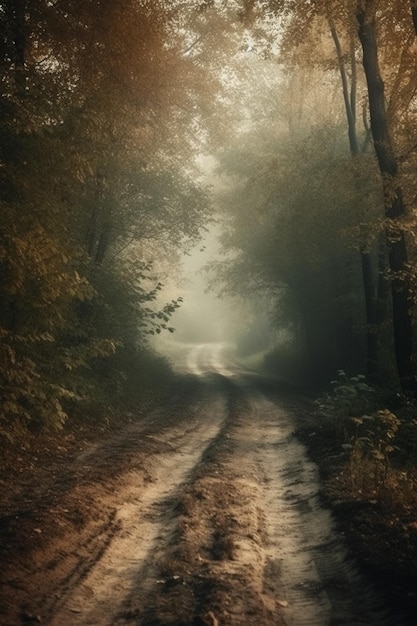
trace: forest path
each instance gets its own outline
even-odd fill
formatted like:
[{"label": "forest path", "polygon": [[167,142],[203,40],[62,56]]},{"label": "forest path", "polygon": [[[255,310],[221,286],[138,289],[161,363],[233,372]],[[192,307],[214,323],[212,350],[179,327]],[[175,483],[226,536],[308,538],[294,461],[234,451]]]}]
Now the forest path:
[{"label": "forest path", "polygon": [[[189,397],[155,412],[113,435],[105,445],[92,446],[77,456],[66,475],[67,487],[53,505],[60,531],[49,539],[45,536],[26,567],[26,582],[15,576],[14,585],[26,588],[17,612],[10,611],[7,625],[41,621],[52,626],[112,626],[129,625],[214,626],[310,626],[375,624],[379,626],[399,624],[386,614],[382,601],[358,573],[333,525],[330,513],[320,505],[318,472],[294,434],[294,416],[300,409],[296,398],[237,368],[224,344],[194,346],[185,356],[183,367],[202,379]],[[74,520],[74,508],[87,522]],[[40,516],[38,532],[43,530]]]}]

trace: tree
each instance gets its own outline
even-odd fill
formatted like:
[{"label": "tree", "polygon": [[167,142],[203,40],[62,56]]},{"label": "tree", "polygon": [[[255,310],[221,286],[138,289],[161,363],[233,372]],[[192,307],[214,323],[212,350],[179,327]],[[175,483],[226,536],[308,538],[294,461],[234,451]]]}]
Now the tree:
[{"label": "tree", "polygon": [[[363,368],[363,305],[360,296],[360,265],[352,249],[360,235],[359,230],[376,221],[381,201],[373,159],[369,154],[361,154],[353,161],[347,149],[342,108],[332,92],[329,98],[329,81],[323,82],[321,70],[300,69],[287,76],[277,74],[275,63],[251,58],[254,69],[235,96],[247,113],[240,127],[238,121],[233,145],[222,151],[219,170],[226,178],[221,186],[225,190],[219,200],[226,224],[223,239],[225,252],[231,249],[224,264],[217,264],[218,273],[228,290],[238,291],[246,300],[251,293],[268,295],[275,325],[292,335],[295,349],[306,361],[311,360],[313,373],[326,378],[339,367]],[[337,74],[332,84],[337,90]],[[367,198],[366,211],[363,202],[364,193]]]},{"label": "tree", "polygon": [[[198,102],[204,72],[181,53],[182,33],[177,29],[175,38],[169,6],[148,1],[123,3],[70,0],[31,3],[8,0],[0,6],[2,83],[0,132],[2,140],[0,159],[2,222],[0,235],[2,360],[0,370],[3,398],[0,429],[7,434],[26,426],[61,427],[66,417],[66,401],[81,396],[80,390],[96,395],[103,361],[118,353],[116,378],[123,379],[122,364],[123,342],[132,342],[139,363],[146,350],[147,333],[163,329],[179,302],[178,298],[154,309],[155,293],[162,290],[161,277],[155,276],[148,259],[149,241],[167,255],[196,241],[209,215],[207,196],[196,181],[196,168],[192,164],[196,147],[195,131],[187,121]],[[202,97],[210,94],[208,79]],[[124,311],[117,303],[125,302]]]},{"label": "tree", "polygon": [[371,124],[374,146],[382,178],[384,193],[385,214],[389,221],[387,232],[389,264],[392,275],[393,323],[395,350],[399,376],[404,389],[415,389],[415,366],[413,362],[414,345],[411,318],[411,299],[407,267],[408,257],[403,227],[397,221],[407,213],[399,178],[399,168],[390,131],[385,103],[384,86],[379,66],[376,24],[376,2],[368,1],[358,5],[357,15],[358,23],[358,33],[363,52],[363,64],[367,81]]},{"label": "tree", "polygon": [[[414,153],[412,124],[413,98],[415,94],[415,72],[409,70],[416,63],[411,53],[415,31],[411,34],[412,22],[410,18],[415,16],[415,2],[407,6],[403,3],[344,0],[329,2],[324,0],[316,3],[269,0],[269,2],[245,2],[244,16],[248,23],[256,17],[258,24],[275,18],[280,20],[283,33],[281,38],[280,47],[286,63],[291,54],[302,60],[307,48],[316,65],[321,61],[323,48],[323,26],[327,23],[336,46],[348,124],[351,150],[356,154],[354,102],[354,88],[349,95],[345,65],[345,60],[336,26],[341,27],[343,39],[354,49],[353,36],[357,36],[363,50],[363,65],[366,77],[373,140],[380,171],[383,190],[386,220],[385,225],[390,273],[393,313],[393,334],[398,371],[403,388],[414,387],[413,344],[413,326],[411,320],[412,297],[407,259],[406,230],[405,221],[407,210],[403,189],[405,165]],[[384,86],[379,67],[379,56],[383,58],[389,78],[390,96],[388,110],[385,103]],[[368,305],[368,326],[373,326],[374,315],[371,289],[366,288],[366,301]],[[362,255],[365,284],[369,283],[369,259]],[[408,146],[401,162],[396,153],[401,143]],[[355,62],[351,63],[353,88],[356,82]],[[373,353],[372,338],[368,334],[368,347]],[[391,54],[394,46],[397,54]],[[377,25],[380,33],[377,39]]]}]

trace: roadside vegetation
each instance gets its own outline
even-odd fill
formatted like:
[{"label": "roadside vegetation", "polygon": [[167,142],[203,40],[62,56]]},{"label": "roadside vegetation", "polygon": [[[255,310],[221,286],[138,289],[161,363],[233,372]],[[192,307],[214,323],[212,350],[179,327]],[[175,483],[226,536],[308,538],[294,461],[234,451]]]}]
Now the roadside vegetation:
[{"label": "roadside vegetation", "polygon": [[351,553],[364,571],[377,583],[399,612],[414,615],[416,610],[417,550],[417,441],[416,399],[391,389],[367,385],[364,374],[348,377],[344,371],[340,371],[328,390],[315,400],[315,412],[311,415],[307,426],[301,426],[298,433],[319,468],[323,484],[321,494],[334,513],[340,530],[345,537]]},{"label": "roadside vegetation", "polygon": [[348,378],[342,370],[337,380],[332,381],[332,389],[320,397],[316,402],[317,416],[322,430],[330,440],[339,445],[341,460],[345,460],[342,474],[345,486],[350,492],[353,498],[369,501],[401,510],[415,510],[417,503],[417,421],[415,417],[417,412],[416,400],[397,393],[389,398],[386,391],[372,387],[365,383],[363,374]]}]

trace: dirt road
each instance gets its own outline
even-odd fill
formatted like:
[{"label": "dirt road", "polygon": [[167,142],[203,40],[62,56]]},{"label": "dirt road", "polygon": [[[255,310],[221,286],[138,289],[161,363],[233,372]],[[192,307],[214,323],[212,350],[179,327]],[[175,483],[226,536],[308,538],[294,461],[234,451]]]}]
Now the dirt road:
[{"label": "dirt road", "polygon": [[295,423],[302,409],[294,398],[277,387],[240,370],[224,344],[194,346],[184,354],[183,369],[196,376],[186,398],[180,391],[168,406],[135,420],[100,446],[89,443],[62,466],[51,467],[48,475],[38,477],[43,490],[37,513],[24,532],[31,533],[33,547],[25,558],[5,568],[1,587],[5,593],[0,608],[0,623],[10,626],[25,623],[43,623],[55,626],[183,625],[240,626],[310,626],[375,624],[379,626],[400,624],[400,619],[387,613],[382,599],[360,575],[340,536],[336,534],[330,513],[319,503],[317,470],[294,435]]}]

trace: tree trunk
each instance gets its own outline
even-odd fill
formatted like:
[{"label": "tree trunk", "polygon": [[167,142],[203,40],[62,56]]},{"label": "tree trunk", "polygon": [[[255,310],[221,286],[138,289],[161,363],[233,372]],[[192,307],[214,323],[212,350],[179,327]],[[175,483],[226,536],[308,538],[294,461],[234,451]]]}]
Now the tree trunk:
[{"label": "tree trunk", "polygon": [[365,298],[365,304],[367,328],[367,372],[370,378],[375,378],[378,371],[378,345],[379,325],[377,320],[375,284],[372,263],[372,255],[366,250],[360,250],[361,264]]},{"label": "tree trunk", "polygon": [[348,79],[345,68],[343,53],[335,25],[331,17],[329,17],[328,20],[333,40],[335,45],[338,61],[338,65],[341,78],[344,101],[348,125],[349,144],[351,152],[353,156],[357,155],[359,151],[356,128],[356,113],[354,104],[355,102],[355,91],[356,85],[352,84],[351,92],[349,94]]},{"label": "tree trunk", "polygon": [[387,230],[388,259],[392,278],[391,284],[393,305],[393,327],[396,361],[402,389],[415,389],[414,370],[412,360],[413,343],[410,310],[410,294],[409,283],[405,276],[407,259],[406,243],[403,231],[394,221],[405,214],[406,209],[398,177],[398,166],[389,130],[384,94],[384,84],[379,70],[374,0],[367,0],[365,3],[361,2],[357,13],[359,38],[362,46],[364,68],[367,82],[372,136],[383,183],[385,214],[390,221]]},{"label": "tree trunk", "polygon": [[411,14],[415,32],[416,32],[417,35],[417,0],[410,0]]},{"label": "tree trunk", "polygon": [[[370,377],[375,378],[378,367],[378,333],[375,284],[373,273],[371,253],[361,246],[360,251],[360,256],[365,304],[367,356],[367,372]],[[332,37],[335,45],[338,61],[338,65],[341,78],[344,102],[348,126],[349,145],[352,157],[355,158],[359,153],[359,146],[356,127],[356,74],[354,49],[352,44],[351,56],[352,76],[351,88],[349,91],[348,78],[346,71],[343,52],[335,25],[331,15],[328,15],[328,21]]]}]

